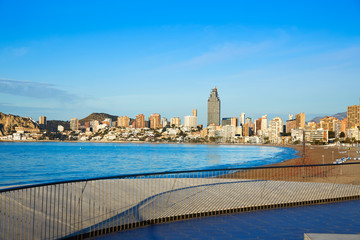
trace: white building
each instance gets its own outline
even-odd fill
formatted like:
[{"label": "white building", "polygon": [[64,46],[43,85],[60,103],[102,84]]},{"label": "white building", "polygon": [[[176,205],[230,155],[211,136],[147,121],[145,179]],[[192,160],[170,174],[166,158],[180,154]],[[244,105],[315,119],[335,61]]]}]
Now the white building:
[{"label": "white building", "polygon": [[236,126],[226,125],[227,126],[222,126],[223,134],[223,141],[233,141],[235,137],[236,131]]},{"label": "white building", "polygon": [[187,128],[196,128],[197,126],[197,117],[195,116],[185,116],[184,119],[184,127]]},{"label": "white building", "polygon": [[240,124],[243,125],[245,124],[245,113],[241,113],[240,118]]},{"label": "white building", "polygon": [[108,122],[110,127],[114,126],[113,125],[112,119],[110,118],[106,118],[105,117],[104,122]]},{"label": "white building", "polygon": [[163,118],[162,117],[161,122],[162,127],[166,127],[168,124],[168,122],[167,118]]},{"label": "white building", "polygon": [[346,132],[346,137],[350,139],[354,139],[353,138],[357,141],[360,140],[360,130],[357,128],[349,128],[351,129],[347,129]]},{"label": "white building", "polygon": [[263,117],[262,115],[261,124],[262,135],[264,135],[264,132],[266,132],[268,127],[268,122],[267,115],[264,115]]},{"label": "white building", "polygon": [[237,126],[236,129],[236,135],[241,136],[243,136],[242,132],[243,134],[243,131],[242,126]]},{"label": "white building", "polygon": [[63,132],[64,130],[64,126],[60,125],[58,125],[57,129],[59,132]]},{"label": "white building", "polygon": [[280,117],[276,117],[270,121],[269,128],[269,139],[271,143],[273,143],[277,144],[281,143],[281,137],[280,135],[283,131],[283,122],[281,118]]}]

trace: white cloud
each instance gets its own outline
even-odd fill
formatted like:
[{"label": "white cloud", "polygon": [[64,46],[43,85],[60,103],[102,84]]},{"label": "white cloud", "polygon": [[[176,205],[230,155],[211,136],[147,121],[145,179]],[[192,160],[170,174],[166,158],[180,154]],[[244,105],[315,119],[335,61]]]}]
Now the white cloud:
[{"label": "white cloud", "polygon": [[56,88],[56,86],[51,84],[35,82],[27,81],[20,81],[8,79],[0,79],[0,93],[3,93],[18,96],[22,96],[34,98],[39,99],[53,99],[65,101],[72,101],[78,98],[78,97],[63,90]]}]

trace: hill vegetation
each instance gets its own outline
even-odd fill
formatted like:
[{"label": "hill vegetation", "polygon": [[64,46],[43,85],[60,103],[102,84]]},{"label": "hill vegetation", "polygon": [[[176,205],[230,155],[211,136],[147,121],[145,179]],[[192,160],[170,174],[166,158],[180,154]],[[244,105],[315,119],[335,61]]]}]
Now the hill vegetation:
[{"label": "hill vegetation", "polygon": [[100,121],[100,122],[105,120],[105,118],[111,118],[113,122],[114,121],[117,121],[117,116],[112,115],[105,113],[93,113],[88,116],[84,118],[79,120],[80,124],[84,124],[85,122],[89,122],[95,120]]}]

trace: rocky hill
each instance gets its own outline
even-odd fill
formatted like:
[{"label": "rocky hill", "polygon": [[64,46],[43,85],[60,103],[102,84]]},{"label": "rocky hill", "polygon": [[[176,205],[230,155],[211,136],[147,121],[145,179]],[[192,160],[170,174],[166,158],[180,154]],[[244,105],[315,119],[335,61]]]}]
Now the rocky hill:
[{"label": "rocky hill", "polygon": [[[330,116],[333,117],[334,117],[340,120],[342,120],[346,118],[347,116],[347,112],[343,112],[341,113],[337,113],[333,115]],[[316,117],[311,120],[312,121],[318,123],[319,123],[322,118],[326,117],[327,116],[323,116],[321,117]]]},{"label": "rocky hill", "polygon": [[13,115],[10,114],[8,115],[5,114],[0,112],[0,136],[4,136],[14,133],[12,132],[16,132],[16,128],[23,128],[26,130],[35,131],[39,131],[39,126],[32,120],[30,118]]},{"label": "rocky hill", "polygon": [[111,118],[113,122],[114,121],[117,121],[117,116],[112,115],[104,113],[93,113],[88,116],[84,118],[79,120],[80,124],[84,124],[85,122],[89,122],[95,120],[102,121],[106,118]]}]

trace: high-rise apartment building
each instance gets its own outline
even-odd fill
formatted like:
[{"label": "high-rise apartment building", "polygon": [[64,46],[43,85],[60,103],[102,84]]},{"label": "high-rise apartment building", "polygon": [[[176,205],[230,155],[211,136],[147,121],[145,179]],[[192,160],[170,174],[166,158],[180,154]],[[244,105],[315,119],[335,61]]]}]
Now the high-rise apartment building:
[{"label": "high-rise apartment building", "polygon": [[243,125],[245,124],[245,113],[241,113],[240,118],[240,124]]},{"label": "high-rise apartment building", "polygon": [[193,109],[192,112],[192,116],[198,117],[197,116],[197,109]]},{"label": "high-rise apartment building", "polygon": [[197,126],[197,117],[195,116],[185,116],[184,119],[184,127],[192,128],[196,128]]},{"label": "high-rise apartment building", "polygon": [[70,129],[73,131],[77,131],[79,128],[79,120],[76,118],[72,118],[70,121]]},{"label": "high-rise apartment building", "polygon": [[348,129],[353,128],[360,126],[360,105],[356,105],[352,106],[348,106],[347,109],[347,122],[348,126],[347,127]]},{"label": "high-rise apartment building", "polygon": [[256,128],[255,132],[255,135],[262,135],[261,130],[261,126],[262,118],[258,118],[260,119],[255,120],[255,130]]},{"label": "high-rise apartment building", "polygon": [[243,136],[247,137],[250,136],[250,124],[248,123],[244,123],[243,127],[242,131],[243,129]]},{"label": "high-rise apartment building", "polygon": [[227,117],[228,118],[222,118],[221,125],[224,126],[231,125],[231,118]]},{"label": "high-rise apartment building", "polygon": [[292,128],[293,129],[296,129],[296,121],[297,120],[294,119],[286,121],[286,133],[291,133]]},{"label": "high-rise apartment building", "polygon": [[320,120],[320,128],[322,128],[322,129],[335,132],[336,130],[336,123],[339,122],[340,122],[337,118],[333,117],[326,116],[326,117]]},{"label": "high-rise apartment building", "polygon": [[166,127],[168,124],[168,122],[167,118],[163,118],[162,117],[161,122],[162,127]]},{"label": "high-rise apartment building", "polygon": [[150,126],[151,129],[157,129],[162,128],[161,122],[161,118],[160,114],[156,113],[152,114],[151,114],[149,118]]},{"label": "high-rise apartment building", "polygon": [[283,121],[280,117],[276,117],[270,121],[269,128],[269,138],[271,143],[273,143],[277,144],[281,142],[280,132],[281,134],[283,131]]},{"label": "high-rise apartment building", "polygon": [[208,100],[207,123],[208,126],[212,124],[219,126],[220,124],[220,100],[218,96],[218,92],[216,86],[212,91]]},{"label": "high-rise apartment building", "polygon": [[233,126],[237,127],[239,125],[238,122],[238,117],[233,117],[235,118],[231,118],[231,126]]},{"label": "high-rise apartment building", "polygon": [[136,128],[145,128],[145,118],[144,114],[140,114],[136,116],[135,125]]},{"label": "high-rise apartment building", "polygon": [[170,119],[170,124],[171,128],[173,125],[176,126],[180,126],[181,124],[181,118],[179,117],[174,117]]},{"label": "high-rise apartment building", "polygon": [[267,131],[268,125],[268,121],[266,113],[263,117],[262,115],[261,124],[261,129],[263,133]]},{"label": "high-rise apartment building", "polygon": [[40,116],[39,118],[39,122],[40,128],[45,128],[47,124],[47,120],[46,116]]},{"label": "high-rise apartment building", "polygon": [[118,127],[122,127],[126,128],[129,127],[130,119],[129,117],[125,116],[120,116],[120,118],[119,116],[117,120],[118,124]]},{"label": "high-rise apartment building", "polygon": [[299,113],[301,114],[296,114],[296,129],[300,128],[304,129],[305,125],[305,113]]}]

